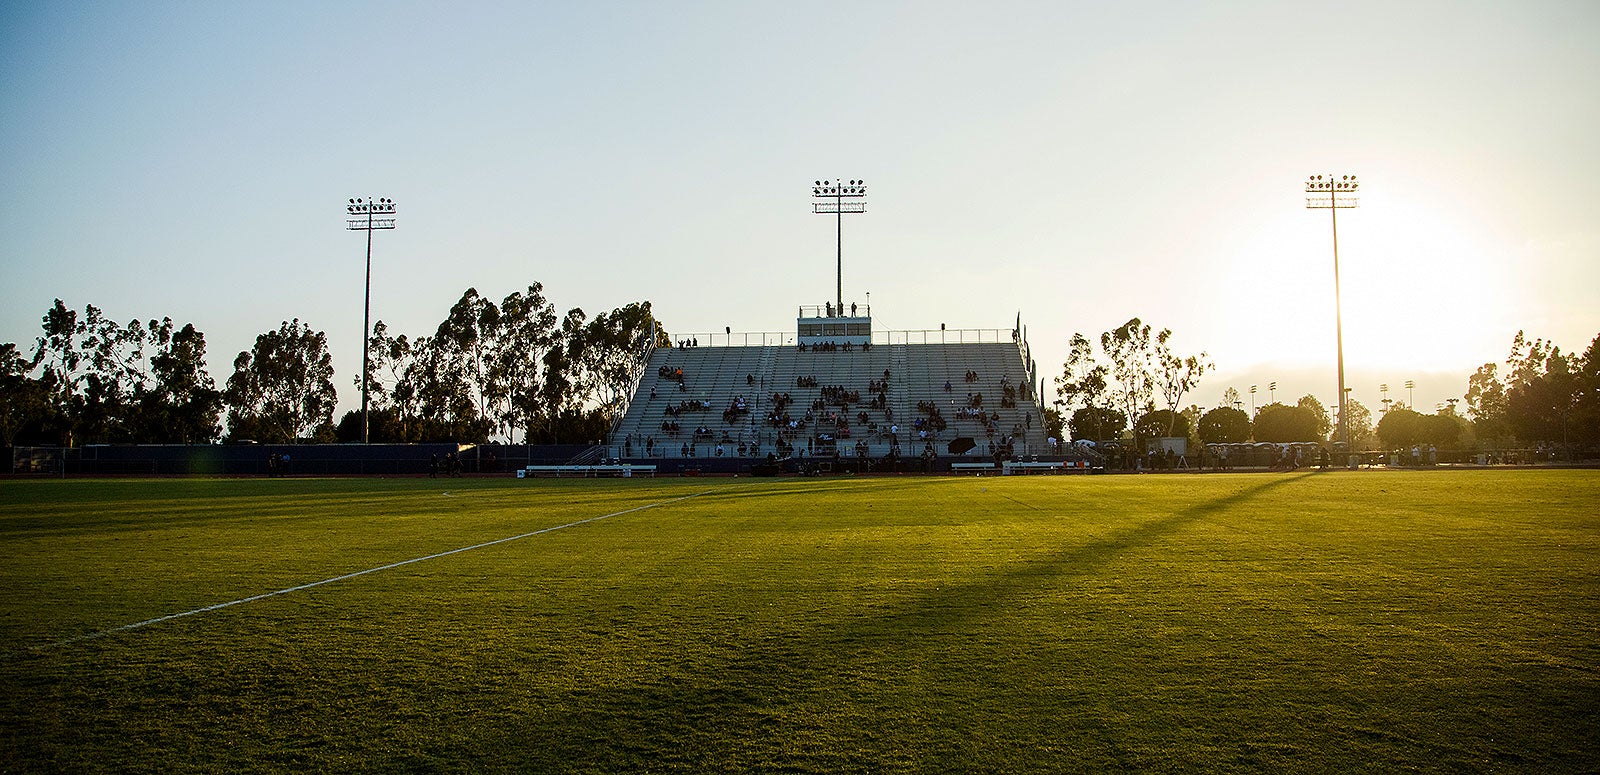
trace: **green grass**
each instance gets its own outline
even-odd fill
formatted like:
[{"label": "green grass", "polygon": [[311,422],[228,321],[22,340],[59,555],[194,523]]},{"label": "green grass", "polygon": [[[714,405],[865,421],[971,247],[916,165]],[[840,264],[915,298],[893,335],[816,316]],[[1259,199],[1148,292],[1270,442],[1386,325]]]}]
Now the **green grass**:
[{"label": "green grass", "polygon": [[[1208,770],[1263,771],[1593,771],[1600,767],[1600,473],[1585,471],[1432,471],[1206,476],[589,481],[441,480],[0,481],[0,771],[762,771],[791,772]],[[88,640],[64,641],[143,620],[701,492],[689,500]]]}]

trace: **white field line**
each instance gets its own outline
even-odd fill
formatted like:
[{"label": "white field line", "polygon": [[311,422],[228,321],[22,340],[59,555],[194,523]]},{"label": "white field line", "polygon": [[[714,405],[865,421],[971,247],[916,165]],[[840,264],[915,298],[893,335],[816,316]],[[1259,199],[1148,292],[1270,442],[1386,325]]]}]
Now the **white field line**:
[{"label": "white field line", "polygon": [[38,647],[38,649],[56,648],[158,623],[317,587],[411,564],[484,548],[602,520],[675,503],[704,495],[710,490],[681,497],[644,505],[628,509],[473,545],[400,561],[321,580],[159,617],[86,634]]}]

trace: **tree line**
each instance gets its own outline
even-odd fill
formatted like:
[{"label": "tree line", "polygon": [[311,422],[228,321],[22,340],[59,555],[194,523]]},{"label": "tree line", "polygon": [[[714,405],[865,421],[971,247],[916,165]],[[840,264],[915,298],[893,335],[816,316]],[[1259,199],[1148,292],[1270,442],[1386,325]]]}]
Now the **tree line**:
[{"label": "tree line", "polygon": [[[352,409],[335,424],[336,391],[327,335],[297,318],[257,336],[252,348],[235,356],[232,374],[220,389],[207,371],[205,336],[192,323],[179,327],[169,318],[115,322],[91,303],[79,313],[57,299],[41,320],[42,331],[31,349],[0,343],[0,443],[90,444],[95,443],[211,443],[220,440],[270,443],[360,441],[362,412]],[[369,437],[376,442],[463,442],[586,443],[604,436],[626,402],[650,345],[671,343],[645,300],[590,317],[579,307],[559,316],[536,282],[495,302],[469,287],[430,336],[393,335],[380,319],[369,335]]]},{"label": "tree line", "polygon": [[[1168,329],[1152,336],[1149,327],[1136,318],[1099,336],[1099,352],[1082,333],[1072,336],[1062,374],[1055,380],[1058,396],[1045,421],[1061,438],[1142,442],[1157,437],[1187,437],[1194,443],[1267,442],[1324,442],[1337,439],[1334,418],[1317,398],[1306,394],[1294,404],[1274,402],[1258,408],[1253,417],[1241,409],[1238,391],[1228,387],[1219,405],[1207,411],[1194,404],[1178,411],[1177,404],[1210,366],[1204,353],[1184,359],[1170,352]],[[1386,403],[1375,425],[1372,412],[1359,402],[1347,399],[1345,408],[1352,449],[1400,449],[1418,445],[1491,451],[1506,449],[1600,450],[1600,335],[1580,354],[1564,353],[1555,343],[1517,333],[1505,363],[1485,363],[1470,377],[1465,395],[1466,415],[1458,413],[1455,400],[1427,415],[1401,403]],[[1166,409],[1156,409],[1157,396],[1166,403]]]}]

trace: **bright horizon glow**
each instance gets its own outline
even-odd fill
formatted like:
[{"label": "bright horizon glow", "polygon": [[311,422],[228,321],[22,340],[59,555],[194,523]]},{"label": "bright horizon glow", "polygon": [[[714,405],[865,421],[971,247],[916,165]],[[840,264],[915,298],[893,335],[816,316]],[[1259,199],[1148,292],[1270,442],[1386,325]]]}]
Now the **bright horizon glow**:
[{"label": "bright horizon glow", "polygon": [[156,11],[138,4],[8,6],[0,23],[0,340],[30,345],[52,300],[101,306],[115,320],[169,316],[206,333],[212,375],[220,385],[257,334],[296,316],[329,336],[343,412],[359,406],[364,235],[343,229],[347,197],[374,195],[398,202],[398,227],[373,239],[372,314],[396,332],[428,335],[467,286],[497,300],[537,280],[557,307],[594,313],[648,299],[671,333],[791,330],[793,308],[834,298],[834,221],[811,214],[810,182],[825,177],[871,181],[866,214],[844,222],[844,299],[873,301],[877,329],[1006,328],[1020,310],[1043,376],[1055,377],[1073,331],[1094,337],[1134,316],[1173,331],[1179,352],[1207,351],[1218,367],[1184,402],[1215,406],[1224,389],[1278,381],[1280,401],[1308,393],[1335,404],[1332,250],[1327,212],[1303,207],[1307,175],[1357,174],[1362,205],[1338,214],[1347,382],[1367,408],[1379,409],[1378,383],[1417,380],[1420,411],[1462,394],[1477,365],[1502,359],[1518,329],[1580,353],[1599,332],[1600,146],[1590,136],[1600,120],[1600,7],[1586,1],[1497,4],[1347,2],[1332,11],[1264,2],[1132,7],[1069,3],[827,5],[798,9],[721,3],[628,6],[476,4],[450,10],[377,4],[305,8],[221,4]]}]

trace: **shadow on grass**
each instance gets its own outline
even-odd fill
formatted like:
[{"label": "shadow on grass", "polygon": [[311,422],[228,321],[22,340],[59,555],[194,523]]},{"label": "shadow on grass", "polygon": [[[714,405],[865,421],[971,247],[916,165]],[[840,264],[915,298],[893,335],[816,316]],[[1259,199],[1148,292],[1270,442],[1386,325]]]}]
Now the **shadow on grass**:
[{"label": "shadow on grass", "polygon": [[[914,761],[919,752],[905,750],[863,709],[850,719],[817,718],[829,709],[804,705],[818,693],[837,690],[842,677],[873,670],[877,652],[912,635],[958,630],[1063,577],[1087,576],[1116,559],[1314,473],[1280,477],[1228,495],[1194,505],[1057,554],[1008,567],[969,582],[945,586],[860,619],[835,618],[831,626],[813,629],[799,637],[772,637],[695,676],[636,687],[598,689],[568,697],[576,712],[527,719],[526,740],[538,739],[537,750],[527,750],[527,765],[577,770],[610,771],[642,768],[704,770],[752,767],[788,771],[875,771],[927,767]],[[854,726],[840,741],[828,725]],[[852,750],[837,750],[828,741],[865,744]]]}]

